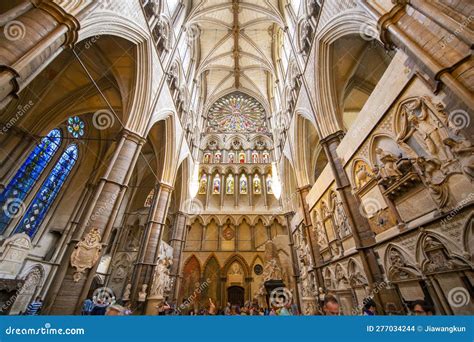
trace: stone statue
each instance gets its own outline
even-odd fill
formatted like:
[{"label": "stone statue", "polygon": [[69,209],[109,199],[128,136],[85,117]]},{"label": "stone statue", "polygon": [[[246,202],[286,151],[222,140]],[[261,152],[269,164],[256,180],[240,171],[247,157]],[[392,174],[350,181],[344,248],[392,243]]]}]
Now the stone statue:
[{"label": "stone statue", "polygon": [[379,168],[379,174],[383,179],[390,178],[399,178],[403,175],[398,169],[396,163],[399,159],[395,155],[380,148],[376,148],[375,152],[379,159],[382,164]]},{"label": "stone statue", "polygon": [[425,102],[426,98],[417,98],[403,105],[402,110],[402,127],[401,132],[398,137],[398,140],[402,140],[404,141],[413,135],[431,156],[440,160],[443,164],[451,159],[445,145],[443,144],[443,140],[448,137],[447,131],[443,129],[442,123],[435,121],[434,115],[430,115],[429,110]]},{"label": "stone statue", "polygon": [[265,263],[263,274],[263,277],[265,281],[272,280],[282,280],[283,278],[282,270],[280,266],[278,264],[276,259],[271,259]]},{"label": "stone statue", "polygon": [[465,139],[458,141],[451,138],[447,138],[444,142],[450,149],[453,154],[460,164],[462,173],[468,177],[470,181],[474,181],[474,147],[471,142]]},{"label": "stone statue", "polygon": [[170,290],[171,281],[169,268],[172,264],[172,260],[166,257],[159,260],[154,273],[153,277],[152,286],[150,292],[150,297],[162,299],[165,298],[165,294]]},{"label": "stone statue", "polygon": [[349,224],[348,218],[345,212],[342,201],[339,198],[336,193],[332,193],[331,196],[333,200],[334,206],[334,217],[338,230],[340,236],[342,237],[346,236],[351,233],[351,228]]},{"label": "stone statue", "polygon": [[142,284],[142,286],[141,290],[138,294],[138,302],[142,302],[142,303],[146,301],[147,295],[147,291],[148,285],[146,284]]},{"label": "stone statue", "polygon": [[132,285],[129,283],[128,283],[125,288],[124,292],[122,296],[122,301],[124,301],[125,302],[130,300],[131,288]]},{"label": "stone statue", "polygon": [[315,211],[314,227],[313,230],[316,231],[318,243],[320,247],[326,246],[328,243],[322,221],[320,220],[318,211]]},{"label": "stone statue", "polygon": [[78,242],[71,256],[70,262],[72,267],[76,269],[76,270],[73,276],[74,281],[78,282],[82,277],[83,272],[87,269],[91,269],[99,259],[102,247],[101,242],[101,236],[97,228],[92,228],[85,236],[82,241]]},{"label": "stone statue", "polygon": [[355,172],[356,183],[356,187],[359,188],[367,184],[372,177],[371,173],[367,170],[367,165],[364,163],[360,163],[357,167],[357,168]]}]

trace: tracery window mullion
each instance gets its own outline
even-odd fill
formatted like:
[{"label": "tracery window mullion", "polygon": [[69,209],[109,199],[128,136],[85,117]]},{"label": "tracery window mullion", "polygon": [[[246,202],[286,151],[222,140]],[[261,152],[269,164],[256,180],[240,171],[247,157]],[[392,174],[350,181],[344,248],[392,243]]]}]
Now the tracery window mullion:
[{"label": "tracery window mullion", "polygon": [[0,212],[0,234],[4,233],[6,229],[14,218],[21,214],[22,208],[27,197],[57,151],[62,141],[62,135],[60,129],[53,129],[41,141],[28,156],[4,190],[0,195],[0,208],[3,208]]},{"label": "tracery window mullion", "polygon": [[76,144],[70,144],[65,150],[34,197],[21,221],[15,229],[15,233],[25,233],[31,237],[35,235],[37,231],[55,200],[76,162],[78,157],[78,148]]}]

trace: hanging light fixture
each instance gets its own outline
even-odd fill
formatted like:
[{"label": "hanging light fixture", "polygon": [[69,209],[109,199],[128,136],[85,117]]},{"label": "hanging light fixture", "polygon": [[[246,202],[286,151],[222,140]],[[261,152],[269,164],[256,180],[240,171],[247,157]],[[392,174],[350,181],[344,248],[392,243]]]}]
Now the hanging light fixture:
[{"label": "hanging light fixture", "polygon": [[278,173],[276,162],[272,162],[272,190],[274,195],[277,200],[279,200],[281,195],[282,190],[282,186]]},{"label": "hanging light fixture", "polygon": [[199,186],[199,164],[197,161],[194,165],[194,167],[189,184],[189,193],[191,197],[191,198],[195,198],[198,192]]}]

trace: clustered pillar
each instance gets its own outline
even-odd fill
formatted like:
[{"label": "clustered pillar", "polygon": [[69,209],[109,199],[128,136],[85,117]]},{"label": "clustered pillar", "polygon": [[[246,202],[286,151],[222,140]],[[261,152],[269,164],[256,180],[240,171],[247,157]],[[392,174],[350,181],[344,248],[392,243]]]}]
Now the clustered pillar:
[{"label": "clustered pillar", "polygon": [[[86,297],[96,271],[101,254],[105,251],[114,222],[116,218],[135,165],[145,140],[135,133],[124,130],[105,171],[95,187],[94,193],[91,197],[88,207],[81,219],[81,223],[76,229],[66,249],[54,281],[46,299],[45,313],[60,315],[75,314],[80,313],[82,302]],[[101,249],[95,248],[92,252],[84,250],[82,253],[78,253],[73,264],[71,257],[75,249],[80,248],[80,243],[90,238],[94,230],[100,238]],[[94,263],[90,263],[90,259],[97,259]],[[94,251],[100,254],[91,256]]]}]

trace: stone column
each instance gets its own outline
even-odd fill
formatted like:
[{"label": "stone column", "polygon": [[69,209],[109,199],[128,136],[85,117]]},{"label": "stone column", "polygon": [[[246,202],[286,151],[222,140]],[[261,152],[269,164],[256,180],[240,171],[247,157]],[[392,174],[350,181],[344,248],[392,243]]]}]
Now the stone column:
[{"label": "stone column", "polygon": [[239,204],[239,189],[240,191],[239,183],[239,179],[238,174],[235,174],[234,177],[234,208],[238,208]]},{"label": "stone column", "polygon": [[301,304],[299,294],[298,281],[299,283],[299,270],[297,257],[295,249],[292,231],[291,224],[291,220],[294,215],[294,212],[285,213],[286,222],[289,241],[290,253],[291,251],[292,268],[294,281],[295,295],[295,300],[297,304],[300,312],[301,310]]},{"label": "stone column", "polygon": [[[134,268],[132,280],[132,293],[131,300],[135,303],[138,299],[138,294],[144,284],[148,285],[147,291],[148,295],[151,288],[151,284],[155,267],[159,258],[159,252],[161,239],[166,219],[171,198],[171,194],[173,189],[170,185],[163,183],[158,183],[155,192],[155,197],[149,213],[136,263]],[[148,312],[148,299],[147,301],[147,314]]]},{"label": "stone column", "polygon": [[297,189],[303,209],[304,217],[303,216],[304,232],[303,232],[307,237],[309,245],[310,243],[311,256],[313,267],[314,272],[316,272],[317,287],[324,287],[324,282],[321,269],[322,262],[318,243],[313,240],[312,228],[313,228],[308,205],[306,197],[310,189],[310,185]]},{"label": "stone column", "polygon": [[97,4],[83,2],[72,9],[68,8],[73,14],[68,13],[58,4],[53,1],[40,1],[24,2],[0,16],[0,23],[2,35],[0,42],[0,54],[2,67],[0,73],[0,110],[4,108],[12,99],[17,97],[19,92],[23,89],[53,60],[64,50],[72,47],[78,39],[79,22],[77,18],[81,16]]},{"label": "stone column", "polygon": [[[372,288],[378,288],[378,285],[384,282],[384,278],[376,256],[372,247],[375,242],[375,235],[371,230],[367,218],[363,216],[360,210],[361,204],[358,198],[353,195],[349,179],[345,171],[341,160],[338,156],[336,150],[344,135],[342,130],[320,140],[325,152],[335,180],[336,186],[352,229],[352,235],[367,277],[369,284]],[[381,293],[391,291],[385,285],[383,288],[376,292],[374,296],[376,301],[379,305],[379,312],[383,312],[382,299]],[[394,292],[392,295],[399,298]],[[385,293],[385,298],[390,294]]]},{"label": "stone column", "polygon": [[[121,137],[116,146],[115,151],[108,164],[107,169],[96,186],[94,195],[90,199],[88,207],[70,241],[65,252],[60,265],[45,302],[45,313],[59,315],[78,314],[92,282],[101,255],[106,249],[110,233],[117,215],[138,157],[145,140],[136,134],[124,129]],[[78,254],[73,262],[71,257],[75,248],[81,248],[78,243],[84,244],[84,239],[95,235],[91,233],[98,233],[102,247],[95,263],[91,265]],[[98,253],[98,247],[93,250],[84,251],[84,253]],[[77,267],[80,263],[83,268],[82,272]],[[94,241],[94,246],[98,245]]]},{"label": "stone column", "polygon": [[186,239],[187,229],[187,223],[188,219],[187,215],[182,212],[177,212],[175,220],[175,226],[173,230],[171,239],[170,243],[173,250],[173,263],[171,267],[170,273],[172,278],[173,283],[173,287],[170,294],[170,300],[177,300],[177,291],[179,280],[179,272]]},{"label": "stone column", "polygon": [[226,178],[225,174],[221,174],[223,175],[220,175],[221,179],[221,183],[220,202],[220,208],[222,209],[224,205],[224,200],[226,193]]},{"label": "stone column", "polygon": [[248,177],[248,183],[247,192],[249,196],[249,205],[252,209],[253,205],[253,178],[251,174],[249,174]]},{"label": "stone column", "polygon": [[264,205],[265,209],[268,209],[268,205],[267,192],[266,174],[264,172],[262,175],[262,182],[261,187],[262,185],[263,193]]},{"label": "stone column", "polygon": [[211,173],[210,173],[206,176],[208,177],[207,188],[206,194],[205,197],[205,209],[207,209],[209,205],[210,194],[211,194],[213,187],[212,183],[213,181]]},{"label": "stone column", "polygon": [[[412,0],[397,0],[394,7],[387,13],[383,14],[366,0],[361,0],[361,4],[378,23],[380,30],[380,40],[389,48],[398,47],[411,57],[423,72],[428,75],[428,79],[437,92],[442,84],[450,92],[457,97],[469,108],[474,108],[474,101],[471,90],[468,77],[458,77],[472,67],[471,47],[472,41],[472,32],[468,29],[462,29],[467,23],[456,22],[452,15],[451,19],[435,2]],[[439,40],[429,40],[430,36],[443,37],[455,37],[456,41]],[[458,2],[457,8],[460,12],[465,8],[462,2]],[[426,16],[423,24],[419,23],[416,18],[420,16]],[[458,32],[462,32],[457,41]],[[446,52],[440,54],[444,48]],[[411,16],[407,12],[412,12]]]}]

